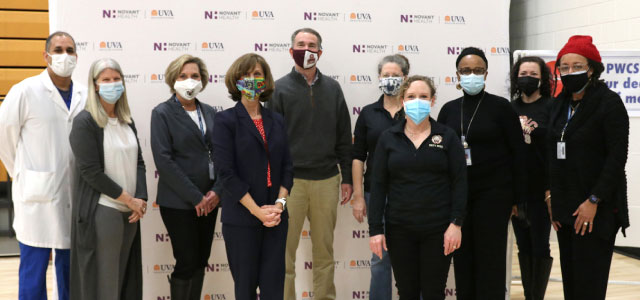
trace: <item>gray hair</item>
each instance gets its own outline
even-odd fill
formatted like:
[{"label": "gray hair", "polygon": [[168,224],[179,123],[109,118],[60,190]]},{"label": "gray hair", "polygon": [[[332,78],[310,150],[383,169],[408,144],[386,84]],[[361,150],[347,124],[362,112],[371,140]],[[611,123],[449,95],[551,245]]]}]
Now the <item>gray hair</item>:
[{"label": "gray hair", "polygon": [[104,128],[108,121],[108,116],[100,101],[100,97],[96,89],[96,81],[102,72],[107,69],[111,69],[118,72],[122,78],[122,83],[125,89],[120,99],[116,102],[114,111],[119,121],[123,123],[130,124],[132,123],[131,115],[127,98],[127,90],[125,84],[125,79],[120,66],[114,59],[108,58],[103,58],[95,61],[92,64],[89,71],[89,76],[87,89],[88,91],[87,99],[85,108],[92,116],[100,128]]},{"label": "gray hair", "polygon": [[410,70],[410,65],[408,59],[404,56],[400,54],[396,54],[394,55],[390,55],[386,56],[379,62],[378,67],[378,74],[380,74],[384,65],[388,63],[394,63],[398,65],[401,69],[402,72],[404,76],[407,76]]},{"label": "gray hair", "polygon": [[293,33],[291,36],[291,48],[293,48],[294,44],[295,37],[296,37],[298,33],[305,32],[303,33],[308,33],[312,34],[316,36],[318,40],[318,48],[321,49],[322,49],[322,39],[319,33],[315,30],[311,28],[302,28],[293,32]]},{"label": "gray hair", "polygon": [[64,36],[69,37],[72,41],[74,45],[74,51],[76,48],[76,44],[74,39],[69,33],[62,31],[56,31],[48,36],[46,40],[45,46],[45,50],[48,54],[52,38],[56,37],[57,36]]}]

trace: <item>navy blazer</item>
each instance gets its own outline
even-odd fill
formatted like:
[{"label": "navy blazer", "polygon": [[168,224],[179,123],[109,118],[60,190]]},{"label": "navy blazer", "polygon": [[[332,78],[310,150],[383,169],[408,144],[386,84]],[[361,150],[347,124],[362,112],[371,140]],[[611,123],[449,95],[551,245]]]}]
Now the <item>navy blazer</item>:
[{"label": "navy blazer", "polygon": [[200,106],[203,119],[206,125],[205,137],[203,137],[199,127],[185,111],[181,104],[173,97],[155,107],[152,112],[151,123],[151,146],[154,160],[159,176],[157,192],[157,202],[160,206],[178,209],[193,209],[210,189],[220,195],[222,187],[219,180],[210,180],[209,173],[209,149],[211,149],[211,139],[214,126],[214,120],[215,110],[210,106],[197,100],[196,104]]},{"label": "navy blazer", "polygon": [[[293,185],[293,166],[288,145],[286,127],[283,116],[261,106],[261,111],[268,148],[268,152],[261,136],[243,104],[239,101],[235,106],[216,114],[213,136],[213,159],[224,187],[221,198],[223,203],[221,221],[227,224],[247,226],[262,226],[262,222],[250,213],[251,212],[238,201],[248,192],[259,207],[266,204],[273,205],[279,193],[280,185],[290,191]],[[267,189],[267,162],[270,162],[272,187]],[[287,218],[286,210],[282,217]]]}]

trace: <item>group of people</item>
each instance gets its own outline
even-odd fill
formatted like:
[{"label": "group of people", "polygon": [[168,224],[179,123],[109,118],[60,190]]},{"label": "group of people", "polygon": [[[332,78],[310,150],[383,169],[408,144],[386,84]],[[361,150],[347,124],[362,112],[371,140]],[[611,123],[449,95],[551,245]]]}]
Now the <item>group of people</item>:
[{"label": "group of people", "polygon": [[[462,96],[446,103],[435,120],[430,113],[436,101],[436,87],[430,77],[409,74],[410,62],[402,55],[385,56],[378,65],[380,98],[362,109],[352,135],[349,111],[339,83],[319,71],[316,65],[323,52],[321,35],[310,27],[293,31],[289,52],[295,64],[289,73],[275,81],[265,58],[250,52],[234,61],[225,75],[225,86],[236,105],[219,113],[197,97],[209,82],[206,64],[198,57],[183,54],[168,65],[164,77],[172,95],[153,109],[151,117],[151,147],[158,172],[157,200],[176,263],[169,279],[172,300],[200,299],[219,208],[236,299],[256,300],[258,287],[261,299],[295,299],[296,253],[304,221],[308,218],[311,229],[314,299],[336,299],[333,246],[338,204],[352,203],[354,217],[359,223],[368,220],[372,253],[370,299],[392,299],[392,268],[400,299],[443,299],[450,263],[454,261],[457,299],[501,299],[505,297],[507,229],[510,218],[514,226],[526,299],[543,299],[553,259],[548,246],[551,225],[558,233],[565,299],[604,299],[616,232],[629,226],[624,168],[627,160],[629,119],[621,99],[599,79],[604,67],[590,36],[573,36],[559,53],[553,75],[541,58],[527,56],[516,61],[511,72],[511,102],[484,89],[489,63],[482,49],[466,47],[454,61]],[[67,32],[55,32],[46,40],[46,70],[13,86],[0,108],[0,157],[14,181],[15,229],[20,244],[19,299],[46,299],[45,275],[51,249],[55,249],[56,277],[60,299],[142,299],[140,222],[147,210],[146,168],[128,102],[123,70],[114,59],[102,58],[91,64],[87,89],[70,79],[78,58],[73,38]],[[551,80],[559,71],[562,83],[554,100]]]}]

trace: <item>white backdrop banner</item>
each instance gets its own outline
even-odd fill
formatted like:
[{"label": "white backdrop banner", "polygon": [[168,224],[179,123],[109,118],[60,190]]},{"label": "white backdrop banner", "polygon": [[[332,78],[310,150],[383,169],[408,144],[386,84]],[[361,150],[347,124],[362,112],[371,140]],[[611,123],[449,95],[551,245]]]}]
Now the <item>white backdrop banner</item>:
[{"label": "white backdrop banner", "polygon": [[[276,79],[291,71],[293,61],[288,52],[291,33],[298,28],[311,27],[319,31],[323,38],[323,55],[318,64],[319,70],[341,83],[354,125],[362,107],[377,100],[380,94],[377,85],[377,63],[386,55],[401,53],[410,59],[412,73],[433,77],[438,90],[434,117],[444,103],[462,95],[456,88],[455,59],[463,47],[475,46],[485,50],[489,62],[488,91],[504,97],[508,97],[509,49],[509,0],[408,1],[292,1],[222,1],[112,0],[107,2],[76,0],[50,0],[51,30],[65,30],[75,38],[78,48],[78,66],[73,76],[75,82],[86,84],[89,65],[97,58],[109,57],[116,59],[123,67],[132,114],[137,124],[144,158],[147,166],[147,179],[150,201],[154,205],[142,222],[144,285],[144,300],[170,300],[167,278],[174,265],[169,239],[155,203],[157,178],[149,144],[149,127],[152,108],[170,97],[169,88],[164,82],[164,72],[170,61],[185,53],[201,57],[207,64],[210,74],[209,85],[198,98],[220,110],[233,106],[224,85],[224,75],[232,62],[243,53],[253,52],[261,54],[269,63]],[[355,222],[349,205],[339,207],[335,241],[335,280],[338,299],[369,299],[370,253],[368,246],[368,225]],[[204,300],[234,299],[233,285],[224,249],[224,240],[218,222],[203,292]],[[313,299],[311,252],[308,223],[303,230],[297,258],[297,299]],[[455,290],[452,275],[445,293],[454,300]]]}]

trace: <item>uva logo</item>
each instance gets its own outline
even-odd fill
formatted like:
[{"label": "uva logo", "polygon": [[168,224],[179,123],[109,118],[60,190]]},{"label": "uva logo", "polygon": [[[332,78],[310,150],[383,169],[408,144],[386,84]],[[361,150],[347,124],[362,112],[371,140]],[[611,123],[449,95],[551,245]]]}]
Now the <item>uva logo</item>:
[{"label": "uva logo", "polygon": [[159,273],[166,273],[171,272],[174,270],[175,266],[174,264],[157,264],[155,265],[154,266],[154,272]]},{"label": "uva logo", "polygon": [[101,41],[99,44],[99,49],[102,50],[122,50],[123,48],[122,44],[121,42],[111,41]]},{"label": "uva logo", "polygon": [[369,235],[369,231],[367,230],[353,230],[352,234],[352,238],[355,239],[360,239],[367,238]]},{"label": "uva logo", "polygon": [[408,45],[404,44],[406,45],[399,45],[397,48],[398,52],[415,53],[419,53],[419,47],[416,45]]},{"label": "uva logo", "polygon": [[363,268],[368,268],[372,265],[371,264],[370,260],[351,260],[349,264],[350,268],[354,269]]},{"label": "uva logo", "polygon": [[158,242],[169,242],[170,240],[169,235],[170,234],[166,233],[155,234],[155,241]]},{"label": "uva logo", "polygon": [[159,208],[159,204],[158,206],[157,201],[153,201],[152,206],[152,207],[156,209]]},{"label": "uva logo", "polygon": [[252,11],[252,18],[255,19],[274,19],[275,17],[273,12],[271,11]]},{"label": "uva logo", "polygon": [[454,85],[458,83],[458,79],[457,76],[446,76],[445,79],[445,84],[450,85]]},{"label": "uva logo", "polygon": [[164,74],[152,74],[150,78],[151,82],[163,82],[164,80]]},{"label": "uva logo", "polygon": [[202,42],[201,47],[202,50],[207,51],[224,51],[224,44],[220,42]]},{"label": "uva logo", "polygon": [[372,20],[372,18],[370,14],[368,13],[358,13],[352,12],[349,17],[351,22],[352,21],[371,22]]},{"label": "uva logo", "polygon": [[369,299],[369,291],[352,291],[352,299]]},{"label": "uva logo", "polygon": [[170,18],[174,17],[173,11],[171,10],[157,10],[155,9],[151,11],[151,17],[166,18]]},{"label": "uva logo", "polygon": [[302,294],[302,299],[311,299],[315,296],[314,295],[313,291],[303,291]]},{"label": "uva logo", "polygon": [[444,18],[445,24],[465,24],[465,20],[464,16],[445,16]]},{"label": "uva logo", "polygon": [[205,294],[203,298],[205,300],[226,300],[227,298],[225,294]]},{"label": "uva logo", "polygon": [[498,55],[509,55],[510,53],[510,49],[507,47],[492,47],[490,50],[491,54]]},{"label": "uva logo", "polygon": [[311,231],[309,230],[303,230],[301,233],[302,238],[307,239],[311,237]]},{"label": "uva logo", "polygon": [[312,261],[305,261],[304,264],[304,269],[307,270],[312,270],[312,263],[313,265]]},{"label": "uva logo", "polygon": [[350,82],[356,84],[370,84],[372,83],[372,79],[371,76],[367,75],[351,75],[350,78]]}]

